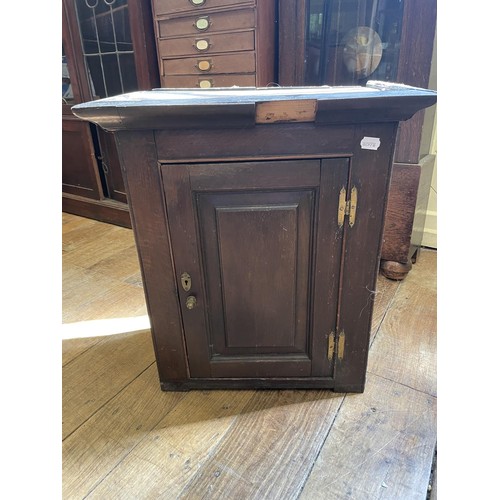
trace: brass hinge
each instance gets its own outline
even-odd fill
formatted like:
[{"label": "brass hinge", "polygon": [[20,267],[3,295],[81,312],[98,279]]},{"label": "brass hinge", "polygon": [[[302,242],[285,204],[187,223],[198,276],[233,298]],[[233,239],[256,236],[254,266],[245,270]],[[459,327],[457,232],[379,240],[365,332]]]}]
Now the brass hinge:
[{"label": "brass hinge", "polygon": [[351,190],[350,197],[349,201],[347,199],[346,190],[343,186],[339,194],[338,221],[339,228],[343,226],[345,217],[349,217],[349,225],[351,228],[355,224],[356,214],[358,199],[358,194],[357,189],[354,185]]},{"label": "brass hinge", "polygon": [[328,359],[330,362],[333,358],[335,342],[334,332],[330,332],[329,336],[328,337]]},{"label": "brass hinge", "polygon": [[[344,331],[342,329],[338,335],[337,342],[337,359],[342,360],[344,355],[345,335]],[[335,349],[335,335],[333,331],[328,335],[328,361],[332,361]]]}]

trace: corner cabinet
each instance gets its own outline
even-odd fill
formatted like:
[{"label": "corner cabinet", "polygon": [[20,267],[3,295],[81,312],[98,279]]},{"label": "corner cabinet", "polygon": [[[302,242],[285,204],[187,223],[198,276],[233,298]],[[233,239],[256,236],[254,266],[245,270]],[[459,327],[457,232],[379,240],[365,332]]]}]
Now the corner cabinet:
[{"label": "corner cabinet", "polygon": [[72,107],[75,114],[115,132],[122,163],[143,276],[161,385],[164,390],[187,390],[193,388],[330,388],[336,391],[361,392],[364,388],[371,321],[391,167],[398,123],[435,102],[435,92],[415,88],[370,82],[364,87],[322,87],[271,89],[158,90],[125,95]]}]

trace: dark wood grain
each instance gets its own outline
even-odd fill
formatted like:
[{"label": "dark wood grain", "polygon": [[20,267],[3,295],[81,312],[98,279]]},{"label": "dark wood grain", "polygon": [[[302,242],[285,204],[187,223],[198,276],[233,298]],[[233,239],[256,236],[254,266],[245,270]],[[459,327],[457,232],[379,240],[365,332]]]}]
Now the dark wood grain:
[{"label": "dark wood grain", "polygon": [[414,216],[421,169],[419,165],[405,164],[395,163],[392,173],[391,188],[388,199],[387,210],[383,239],[382,260],[395,261],[405,264],[409,261],[409,254]]},{"label": "dark wood grain", "polygon": [[257,7],[256,14],[257,18],[255,50],[256,56],[256,85],[260,87],[265,87],[278,82],[277,67],[277,41],[278,30],[277,21],[278,17],[276,0],[269,0],[265,2],[258,1],[256,7]]},{"label": "dark wood grain", "polygon": [[97,132],[105,180],[106,192],[108,198],[127,204],[127,200],[124,182],[119,161],[118,153],[115,140],[113,133],[104,131],[102,128],[98,127]]},{"label": "dark wood grain", "polygon": [[[437,0],[424,0],[404,3],[401,44],[398,67],[397,81],[414,86],[427,88],[429,81],[433,47],[433,43],[436,31]],[[418,163],[424,113],[420,111],[410,120],[400,124],[396,146],[395,161],[399,163]]]},{"label": "dark wood grain", "polygon": [[279,5],[279,61],[278,66],[279,84],[283,86],[299,86],[304,84],[305,76],[304,72],[305,66],[304,60],[305,52],[306,28],[306,2],[294,0],[280,0]]},{"label": "dark wood grain", "polygon": [[381,258],[381,271],[389,279],[400,280],[404,279],[412,268],[412,260],[415,260],[422,241],[427,205],[434,162],[434,155],[426,155],[416,164],[394,164],[388,201]]},{"label": "dark wood grain", "polygon": [[96,162],[93,156],[93,143],[89,123],[69,117],[63,117],[62,124],[62,129],[64,140],[62,143],[62,183],[64,192],[95,199],[100,199],[102,196],[102,188],[98,180],[99,176]]},{"label": "dark wood grain", "polygon": [[129,209],[128,205],[117,201],[104,199],[94,200],[87,197],[80,196],[67,193],[63,193],[62,204],[62,208],[63,212],[69,213],[123,227],[132,228],[131,223]]},{"label": "dark wood grain", "polygon": [[[326,156],[339,156],[349,149],[352,140],[353,132],[353,127],[326,126],[318,127],[308,123],[302,124],[283,124],[273,129],[271,135],[267,124],[250,128],[233,128],[230,132],[231,140],[219,141],[221,131],[208,128],[200,135],[195,130],[181,129],[156,132],[159,158],[164,162],[185,159],[192,161],[203,159],[208,161],[225,159],[266,158],[279,158],[283,156],[283,145],[286,144],[286,155],[292,157],[302,157],[306,156],[320,158]],[[313,140],[316,148],[311,152],[309,145]],[[297,133],[301,137],[300,141],[296,140]]]},{"label": "dark wood grain", "polygon": [[[158,20],[159,46],[160,53],[162,50],[162,39],[177,37],[170,41],[180,40],[179,36],[193,35],[199,38],[210,38],[221,31],[236,31],[254,28],[256,24],[255,10],[252,8],[232,10],[227,10],[215,12],[200,10],[193,6],[189,14],[184,17],[175,17]],[[209,20],[209,28],[205,31],[201,31],[196,28],[195,22],[202,15]],[[191,44],[191,53],[195,52],[194,48]],[[187,40],[193,40],[190,36]]]},{"label": "dark wood grain", "polygon": [[[164,390],[188,390],[194,388],[330,388],[342,392],[363,392],[365,380],[370,331],[385,212],[398,117],[403,118],[435,101],[435,93],[418,89],[376,83],[367,89],[303,89],[291,90],[159,91],[79,106],[85,116],[123,130],[116,132],[146,293],[161,384]],[[316,123],[295,122],[295,113],[285,114],[287,100],[297,103],[306,95],[318,101]],[[279,101],[283,120],[267,125],[248,125],[247,120],[254,121],[257,103]],[[355,222],[350,213],[339,221],[339,199],[344,190],[349,200],[352,187],[357,187],[358,197]],[[191,289],[183,290],[181,276],[185,271],[191,275]],[[169,129],[172,117],[184,119],[177,131]],[[342,350],[338,341],[341,331],[345,338]],[[344,118],[345,123],[334,125],[328,122]],[[337,337],[336,348],[328,339]],[[208,118],[216,117],[216,128]],[[382,104],[387,101],[390,113]]]},{"label": "dark wood grain", "polygon": [[155,43],[153,19],[150,0],[128,0],[128,4],[130,24],[131,36],[133,47],[138,90],[150,90],[159,86],[159,75]]},{"label": "dark wood grain", "polygon": [[367,363],[370,330],[376,286],[377,273],[372,272],[379,267],[382,234],[391,169],[388,160],[392,157],[395,142],[396,124],[360,125],[356,132],[355,144],[359,144],[363,137],[379,137],[381,144],[377,150],[356,149],[351,161],[350,178],[348,192],[354,185],[358,191],[358,202],[355,225],[347,230],[340,297],[340,306],[338,332],[345,332],[345,346],[343,359],[336,358],[334,373],[336,391],[357,392],[363,390]]},{"label": "dark wood grain", "polygon": [[[320,168],[320,162],[316,160],[249,163],[185,165],[168,165],[164,167],[164,186],[178,276],[184,271],[189,271],[194,287],[188,292],[180,292],[181,303],[190,295],[196,296],[198,301],[193,311],[182,308],[192,376],[241,377],[308,376],[313,362],[315,375],[332,376],[332,364],[327,361],[327,334],[334,328],[339,274],[338,264],[335,260],[332,267],[315,269],[315,256],[321,244],[333,243],[333,250],[340,257],[341,241],[330,240],[330,218],[339,198],[326,196],[329,190],[347,185],[347,164],[345,160],[335,160]],[[312,307],[313,285],[319,294]],[[326,249],[326,259],[331,262],[330,250]],[[319,206],[319,192],[325,193]]]},{"label": "dark wood grain", "polygon": [[243,4],[250,5],[250,6],[255,5],[255,0],[206,0],[202,5],[195,5],[188,0],[153,0],[153,7],[155,15],[170,15],[188,12],[188,13],[197,12],[199,13],[204,12],[208,9],[213,10],[230,8],[232,6],[239,6]]},{"label": "dark wood grain", "polygon": [[[63,192],[62,208],[68,212],[127,227],[131,225],[122,175],[113,136],[101,129],[91,131],[86,123],[76,121],[74,115],[70,117],[70,106],[63,103],[63,131],[62,138],[63,160],[62,164]],[[128,2],[130,31],[133,47],[138,90],[149,90],[159,85],[159,76],[154,43],[150,0],[131,0]],[[94,97],[91,91],[91,86],[83,52],[78,18],[74,2],[70,0],[62,0],[62,34],[64,50],[68,65],[75,102],[91,101]]]},{"label": "dark wood grain", "polygon": [[[166,224],[163,197],[157,162],[156,150],[153,134],[146,132],[140,133],[123,131],[117,134],[117,141],[129,202],[134,233],[137,245],[150,321],[159,373],[161,379],[185,379],[188,373],[182,327],[178,311],[179,306],[171,257],[169,237]],[[168,315],[155,313],[166,310]]]}]

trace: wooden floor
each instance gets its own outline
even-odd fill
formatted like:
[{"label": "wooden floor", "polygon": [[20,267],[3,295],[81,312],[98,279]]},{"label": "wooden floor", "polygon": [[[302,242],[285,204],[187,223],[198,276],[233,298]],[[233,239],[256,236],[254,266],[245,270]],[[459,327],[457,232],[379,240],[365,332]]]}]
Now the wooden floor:
[{"label": "wooden floor", "polygon": [[63,499],[281,499],[402,499],[426,499],[436,443],[436,251],[422,250],[417,264],[402,283],[378,277],[366,389],[363,394],[336,394],[326,390],[194,391],[186,393],[165,393],[160,390],[132,231],[63,213],[63,450]]}]

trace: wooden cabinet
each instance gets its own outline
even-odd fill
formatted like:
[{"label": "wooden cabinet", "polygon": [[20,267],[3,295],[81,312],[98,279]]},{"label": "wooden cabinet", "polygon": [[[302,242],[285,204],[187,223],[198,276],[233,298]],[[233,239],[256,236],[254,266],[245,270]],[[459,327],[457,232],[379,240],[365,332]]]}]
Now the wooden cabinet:
[{"label": "wooden cabinet", "polygon": [[203,88],[237,86],[265,86],[276,81],[275,70],[276,6],[274,0],[152,0],[158,56],[158,64],[162,87]]},{"label": "wooden cabinet", "polygon": [[118,0],[111,2],[100,0],[89,2],[82,0],[62,0],[63,88],[62,125],[62,206],[64,211],[127,227],[131,224],[123,178],[113,135],[94,125],[80,120],[71,113],[70,108],[73,104],[141,89],[149,89],[158,82],[151,12],[149,0]]},{"label": "wooden cabinet", "polygon": [[410,118],[416,111],[435,102],[434,91],[375,83],[362,87],[282,89],[156,90],[74,106],[75,114],[115,132],[123,168],[145,288],[161,385],[164,390],[185,390],[193,388],[296,387],[325,387],[340,391],[360,392],[364,388],[372,311],[387,196],[398,121]]},{"label": "wooden cabinet", "polygon": [[[90,21],[94,10],[101,20],[108,10],[130,11],[122,32],[127,38],[128,59],[124,91],[153,88],[160,85],[167,88],[260,87],[276,83],[283,86],[322,85],[364,85],[368,79],[396,81],[419,87],[426,87],[428,82],[436,20],[436,0],[389,0],[382,2],[367,0],[132,0],[110,4],[100,0],[98,9],[92,9],[82,0],[64,0],[63,38],[73,82],[81,84],[81,95],[71,104],[115,94],[98,89],[101,79],[88,76],[94,71],[100,71],[95,62],[97,58],[83,51],[79,24],[86,21],[86,15],[77,16],[75,5],[86,11]],[[65,210],[125,225],[130,225],[126,195],[113,137],[92,125],[77,125],[66,106],[65,114],[63,130],[63,206]],[[432,157],[419,156],[424,112],[420,112],[400,126],[393,168],[394,173],[389,196],[387,228],[383,238],[382,271],[388,278],[401,279],[408,273],[423,236],[422,212],[426,206],[432,172]],[[106,62],[110,56],[107,50],[101,54]],[[108,72],[119,80],[116,68]],[[81,129],[81,136],[74,133],[76,126]]]}]

